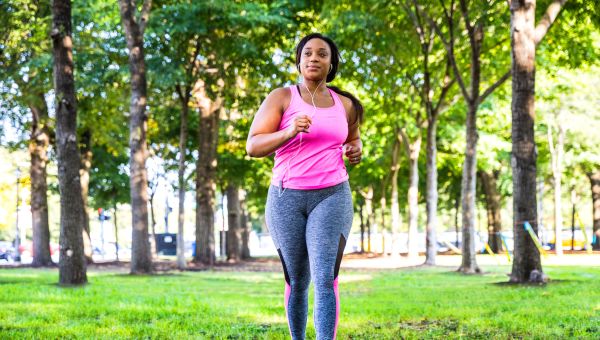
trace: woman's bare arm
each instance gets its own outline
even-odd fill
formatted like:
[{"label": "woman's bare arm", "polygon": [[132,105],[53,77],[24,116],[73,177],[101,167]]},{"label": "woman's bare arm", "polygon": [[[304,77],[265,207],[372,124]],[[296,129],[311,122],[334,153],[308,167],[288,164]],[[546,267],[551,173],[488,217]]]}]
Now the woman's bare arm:
[{"label": "woman's bare arm", "polygon": [[271,92],[263,102],[255,116],[249,132],[246,146],[246,150],[249,156],[254,157],[264,157],[272,153],[289,140],[293,138],[300,132],[309,132],[308,128],[312,122],[308,116],[304,115],[295,118],[294,123],[288,128],[284,130],[278,130],[284,110],[287,108],[291,99],[291,94],[289,89],[285,88],[280,88]]}]

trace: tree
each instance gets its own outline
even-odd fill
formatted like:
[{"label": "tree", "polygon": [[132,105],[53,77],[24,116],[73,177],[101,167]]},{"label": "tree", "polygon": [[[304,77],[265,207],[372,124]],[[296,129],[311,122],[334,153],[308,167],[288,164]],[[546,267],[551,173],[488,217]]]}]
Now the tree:
[{"label": "tree", "polygon": [[61,208],[61,218],[59,274],[59,282],[63,285],[80,285],[87,283],[86,265],[83,250],[82,228],[83,222],[81,213],[83,206],[79,176],[79,168],[80,164],[76,130],[77,116],[73,69],[72,46],[71,5],[70,0],[55,0],[52,5],[52,14],[53,20],[51,34],[53,43],[56,120],[56,141],[58,157],[58,168]]},{"label": "tree", "polygon": [[[405,7],[413,24],[414,29],[419,41],[421,64],[418,68],[418,75],[422,75],[422,82],[420,86],[414,78],[410,79],[419,91],[421,102],[426,114],[427,124],[426,149],[426,214],[427,218],[426,227],[426,264],[434,266],[437,252],[436,230],[437,226],[438,193],[437,166],[437,127],[439,114],[443,106],[446,95],[455,81],[449,77],[450,63],[446,61],[446,69],[443,76],[438,79],[442,86],[436,86],[432,61],[432,57],[434,45],[434,28],[424,22],[422,9],[416,0],[412,1],[412,9],[407,0]],[[436,103],[433,97],[436,87],[441,89]]]},{"label": "tree", "polygon": [[146,69],[144,57],[144,34],[151,7],[151,0],[144,0],[138,17],[137,0],[119,0],[119,4],[122,22],[125,32],[129,57],[129,63],[131,75],[130,135],[129,139],[130,155],[130,176],[132,216],[132,251],[131,270],[132,274],[152,272],[152,262],[150,245],[148,241],[148,213],[147,206],[148,202],[146,161],[148,154],[146,140],[148,114],[146,113],[147,95]]},{"label": "tree", "polygon": [[[499,9],[492,4],[486,3],[478,7],[468,4],[466,0],[459,0],[459,9],[467,35],[470,58],[467,64],[470,80],[468,84],[464,81],[459,62],[456,57],[455,35],[456,31],[454,14],[455,9],[453,0],[449,7],[443,6],[443,19],[447,32],[446,36],[436,21],[430,18],[431,24],[442,41],[448,56],[462,95],[467,106],[466,121],[466,148],[463,169],[461,199],[462,203],[462,263],[458,271],[465,273],[477,273],[481,272],[475,258],[475,201],[477,158],[477,142],[478,138],[476,120],[478,108],[490,94],[510,77],[510,71],[505,73],[485,90],[481,92],[481,69],[486,25],[494,24],[492,19],[500,16],[493,12]],[[490,50],[502,45],[503,41],[494,42]],[[471,20],[475,12],[474,7],[478,13],[475,20]]]},{"label": "tree", "polygon": [[242,230],[241,221],[241,217],[240,194],[239,189],[236,185],[231,184],[226,188],[228,219],[228,229],[226,239],[226,247],[227,261],[236,262],[241,259],[241,234]]},{"label": "tree", "polygon": [[539,24],[535,28],[535,0],[510,0],[511,24],[512,93],[512,143],[513,199],[514,257],[510,282],[545,282],[548,278],[543,274],[539,252],[525,228],[524,222],[528,222],[534,233],[537,233],[537,205],[536,194],[537,154],[534,137],[535,67],[535,58],[536,46],[541,41],[556,18],[566,0],[556,0],[549,5],[545,14]]},{"label": "tree", "polygon": [[[33,233],[33,266],[47,266],[52,264],[49,244],[50,238],[47,193],[47,177],[48,151],[54,137],[52,121],[49,117],[45,96],[51,86],[51,43],[47,35],[51,21],[50,4],[46,1],[33,2],[12,0],[0,4],[0,19],[3,23],[0,62],[2,73],[1,110],[0,116],[7,117],[19,127],[30,131],[28,146],[30,157],[31,199],[31,209]],[[10,113],[16,107],[27,108],[31,115],[31,120],[26,114],[14,115]],[[16,95],[10,95],[14,90]]]}]

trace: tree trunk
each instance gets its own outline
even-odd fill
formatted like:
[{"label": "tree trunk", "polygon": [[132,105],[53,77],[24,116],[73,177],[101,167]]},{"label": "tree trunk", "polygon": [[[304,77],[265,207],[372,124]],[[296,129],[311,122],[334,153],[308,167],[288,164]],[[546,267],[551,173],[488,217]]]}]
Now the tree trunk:
[{"label": "tree trunk", "polygon": [[148,231],[148,182],[146,166],[147,154],[146,138],[148,117],[146,112],[147,96],[146,67],[144,57],[144,43],[143,36],[150,8],[151,1],[144,0],[139,20],[137,17],[136,0],[119,0],[121,19],[125,31],[127,46],[129,53],[129,61],[131,80],[130,125],[130,137],[129,141],[130,155],[130,180],[132,219],[132,246],[131,273],[152,273],[152,262]]},{"label": "tree trunk", "polygon": [[427,137],[426,144],[426,174],[427,178],[426,185],[426,208],[427,212],[426,237],[426,265],[436,265],[437,241],[436,233],[437,219],[438,191],[437,184],[437,116],[428,119]]},{"label": "tree trunk", "polygon": [[459,228],[458,219],[460,204],[460,197],[458,194],[455,199],[455,223],[455,237],[456,235],[455,246],[458,247],[459,245]]},{"label": "tree trunk", "polygon": [[77,124],[76,101],[74,83],[74,65],[72,57],[72,47],[71,4],[70,0],[53,0],[52,5],[53,20],[51,34],[53,43],[55,103],[56,111],[56,139],[61,212],[60,217],[60,241],[59,284],[64,285],[81,285],[87,282],[86,264],[83,252],[82,225],[82,213],[81,186],[79,178],[79,157],[76,128]]},{"label": "tree trunk", "polygon": [[371,253],[372,249],[371,238],[371,228],[374,224],[374,217],[375,219],[373,204],[374,191],[372,185],[369,184],[367,194],[365,198],[365,205],[367,216],[367,225],[366,223],[367,231],[367,253]]},{"label": "tree trunk", "polygon": [[418,256],[418,242],[417,238],[418,232],[418,183],[419,179],[418,164],[418,157],[420,152],[421,142],[421,135],[420,133],[411,145],[406,131],[400,130],[401,137],[405,146],[406,153],[409,159],[409,176],[408,205],[409,218],[408,241],[408,258],[414,258]]},{"label": "tree trunk", "polygon": [[593,173],[589,173],[588,178],[590,179],[592,196],[593,216],[593,234],[595,240],[593,244],[593,250],[600,250],[600,170]]},{"label": "tree trunk", "polygon": [[551,160],[552,174],[554,189],[554,213],[555,235],[555,249],[556,255],[560,256],[563,255],[563,250],[562,231],[563,227],[562,204],[562,174],[565,132],[557,118],[558,132],[557,144],[553,144],[552,132],[551,126],[548,127],[548,140],[551,153]]},{"label": "tree trunk", "polygon": [[115,242],[115,247],[116,261],[119,262],[119,246],[118,229],[117,210],[117,203],[115,202],[113,206],[113,215],[114,221],[113,219],[114,224]]},{"label": "tree trunk", "polygon": [[240,228],[241,217],[239,193],[239,186],[231,184],[226,188],[228,216],[228,229],[226,237],[226,245],[227,261],[236,262],[241,259],[241,226]]},{"label": "tree trunk", "polygon": [[476,172],[477,162],[476,155],[477,151],[476,149],[478,137],[476,122],[477,103],[470,101],[468,109],[466,127],[466,148],[461,187],[462,187],[461,197],[462,201],[462,263],[458,271],[469,274],[480,273],[481,271],[476,262],[475,240],[475,215]]},{"label": "tree trunk", "polygon": [[81,156],[80,172],[81,192],[83,207],[82,211],[83,227],[82,235],[84,247],[84,255],[88,263],[93,263],[92,252],[92,247],[90,235],[90,228],[88,210],[88,198],[90,175],[89,175],[91,167],[92,158],[91,143],[91,131],[87,128],[82,134],[80,150]]},{"label": "tree trunk", "polygon": [[184,270],[186,268],[184,235],[185,215],[185,195],[186,191],[185,170],[185,160],[188,129],[188,124],[189,102],[190,97],[188,88],[186,87],[182,98],[180,96],[182,108],[180,122],[179,153],[178,176],[178,222],[177,245],[177,265],[180,270]]},{"label": "tree trunk", "polygon": [[241,226],[241,233],[242,231],[241,237],[242,241],[241,252],[241,257],[243,260],[247,260],[251,258],[249,246],[249,240],[251,228],[250,229],[249,218],[248,213],[246,205],[246,194],[245,190],[241,189],[240,192],[240,198],[241,220],[240,222]]},{"label": "tree trunk", "polygon": [[386,195],[386,180],[382,180],[382,190],[380,202],[381,209],[380,213],[381,229],[380,227],[381,239],[381,247],[382,245],[381,251],[382,255],[386,255],[385,246],[385,231],[386,227],[385,212],[387,208]]},{"label": "tree trunk", "polygon": [[194,261],[213,266],[215,259],[214,220],[215,190],[216,186],[215,178],[217,163],[216,154],[216,150],[218,139],[218,133],[219,111],[212,105],[202,108],[202,113],[200,118],[198,134],[198,155],[196,170],[196,200],[197,204],[196,215],[196,254]]},{"label": "tree trunk", "polygon": [[532,239],[524,227],[524,222],[528,222],[537,234],[536,187],[536,165],[537,155],[534,136],[535,54],[534,29],[535,17],[535,1],[513,0],[510,5],[511,15],[512,95],[512,158],[511,162],[513,175],[514,253],[512,272],[510,278],[510,282],[543,282],[548,278],[543,274],[540,258],[540,254]]},{"label": "tree trunk", "polygon": [[488,172],[481,170],[478,171],[484,192],[486,201],[486,208],[488,215],[488,243],[491,249],[495,253],[499,253],[502,249],[502,243],[500,233],[502,229],[501,220],[501,198],[497,188],[497,180],[500,172],[496,170]]},{"label": "tree trunk", "polygon": [[50,135],[48,125],[48,110],[43,93],[39,93],[34,101],[29,105],[33,118],[31,136],[29,146],[30,157],[31,201],[32,222],[33,236],[33,259],[32,266],[36,267],[45,266],[49,266],[53,264],[51,257],[49,244],[50,238],[48,215],[47,190],[47,171],[46,173],[48,148],[50,143]]},{"label": "tree trunk", "polygon": [[360,227],[360,252],[361,254],[365,252],[364,241],[365,228],[364,213],[364,204],[363,200],[359,200],[359,207]]},{"label": "tree trunk", "polygon": [[391,167],[392,173],[391,183],[392,181],[391,194],[391,214],[392,224],[391,228],[392,236],[391,252],[392,256],[399,256],[398,242],[398,238],[401,227],[402,222],[399,208],[398,195],[398,177],[399,167],[400,145],[400,141],[396,137],[392,153],[392,163]]},{"label": "tree trunk", "polygon": [[150,224],[149,247],[150,255],[151,259],[157,259],[156,238],[156,223],[154,205],[154,197],[156,193],[157,185],[155,185],[150,192],[148,200],[149,200],[150,214]]}]

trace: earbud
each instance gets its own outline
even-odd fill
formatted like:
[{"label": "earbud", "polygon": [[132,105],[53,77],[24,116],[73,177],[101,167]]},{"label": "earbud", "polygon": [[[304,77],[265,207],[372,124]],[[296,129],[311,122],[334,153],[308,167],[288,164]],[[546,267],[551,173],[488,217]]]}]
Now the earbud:
[{"label": "earbud", "polygon": [[297,64],[297,69],[299,73],[301,73],[300,64]]},{"label": "earbud", "polygon": [[333,67],[331,63],[330,65],[330,68],[328,74],[331,73]]}]

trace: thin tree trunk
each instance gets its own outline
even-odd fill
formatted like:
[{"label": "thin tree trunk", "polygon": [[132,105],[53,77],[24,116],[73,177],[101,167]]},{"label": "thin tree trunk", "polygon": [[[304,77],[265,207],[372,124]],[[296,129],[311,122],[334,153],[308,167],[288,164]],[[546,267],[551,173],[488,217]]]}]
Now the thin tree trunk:
[{"label": "thin tree trunk", "polygon": [[455,246],[458,247],[459,243],[459,230],[458,219],[460,204],[460,196],[457,195],[456,199],[455,200],[455,236],[456,234]]},{"label": "thin tree trunk", "polygon": [[497,188],[497,181],[499,174],[497,170],[488,172],[481,170],[478,172],[481,179],[482,187],[484,191],[486,202],[486,207],[488,218],[488,243],[491,249],[495,253],[499,253],[502,249],[502,244],[500,234],[502,229],[501,220],[501,198]]},{"label": "thin tree trunk", "polygon": [[156,223],[154,205],[154,199],[156,192],[158,184],[157,184],[151,188],[151,191],[149,195],[150,219],[150,227],[149,244],[149,248],[151,259],[157,259],[156,238]]},{"label": "thin tree trunk", "polygon": [[179,154],[178,175],[178,222],[177,245],[177,264],[179,269],[183,271],[186,267],[184,236],[185,212],[185,195],[186,191],[185,172],[185,160],[188,128],[189,101],[190,97],[188,87],[185,87],[184,93],[180,94],[182,108],[180,120]]},{"label": "thin tree trunk", "polygon": [[534,30],[535,18],[535,0],[526,2],[521,0],[512,0],[510,6],[511,13],[512,77],[512,157],[513,189],[514,253],[512,271],[510,278],[510,282],[544,281],[539,252],[524,226],[524,222],[528,222],[537,234],[536,169],[536,162],[537,156],[534,136],[535,56]]},{"label": "thin tree trunk", "polygon": [[371,238],[371,228],[374,223],[374,217],[375,219],[373,204],[374,191],[372,185],[369,185],[367,193],[365,199],[365,206],[367,214],[367,252],[371,254],[372,249]]},{"label": "thin tree trunk", "polygon": [[240,199],[241,219],[240,223],[241,223],[242,234],[241,235],[242,240],[241,253],[241,257],[243,260],[247,260],[251,258],[250,250],[249,245],[250,230],[249,218],[247,209],[246,204],[246,191],[240,188]]},{"label": "thin tree trunk", "polygon": [[438,203],[437,180],[437,115],[432,118],[428,118],[428,122],[426,146],[426,208],[427,212],[426,233],[426,265],[436,265],[437,245],[436,229],[437,223],[437,207]]},{"label": "thin tree trunk", "polygon": [[593,233],[595,237],[595,241],[593,244],[593,250],[600,250],[600,171],[596,171],[595,173],[589,173],[588,178],[590,179],[592,198],[592,205],[593,209],[592,213],[593,219]]},{"label": "thin tree trunk", "polygon": [[116,261],[118,262],[120,261],[119,256],[119,246],[118,229],[117,210],[117,204],[118,203],[114,202],[113,207],[114,226],[115,240],[115,247]]},{"label": "thin tree trunk", "polygon": [[408,242],[408,258],[414,258],[418,256],[418,242],[417,238],[418,232],[418,184],[419,180],[418,163],[418,158],[422,140],[420,132],[412,144],[411,144],[405,131],[403,129],[399,131],[404,144],[406,153],[409,160],[409,180],[408,201],[409,219]]},{"label": "thin tree trunk", "polygon": [[137,5],[135,0],[119,0],[121,19],[125,31],[127,46],[129,53],[129,62],[131,78],[130,129],[129,147],[130,151],[130,176],[132,220],[132,248],[131,273],[152,273],[152,265],[151,248],[148,235],[148,180],[146,162],[148,156],[146,138],[148,117],[146,112],[147,96],[146,67],[144,57],[144,43],[143,36],[151,5],[151,0],[144,0],[139,18],[137,18]]},{"label": "thin tree trunk", "polygon": [[382,190],[380,202],[381,207],[380,216],[381,226],[380,230],[381,236],[381,247],[382,245],[381,251],[382,255],[386,255],[385,246],[385,233],[386,225],[385,212],[387,208],[386,195],[386,193],[387,175],[386,178],[382,182]]},{"label": "thin tree trunk", "polygon": [[226,245],[227,261],[236,262],[241,259],[241,229],[240,225],[241,217],[239,193],[239,186],[231,184],[226,188],[228,216],[228,229],[226,237]]},{"label": "thin tree trunk", "polygon": [[476,169],[477,163],[476,154],[477,152],[476,147],[478,137],[476,123],[476,119],[477,103],[469,103],[466,126],[466,148],[461,187],[462,187],[461,197],[462,203],[462,261],[459,271],[469,274],[480,273],[481,271],[476,262],[475,240],[475,217]]},{"label": "thin tree trunk", "polygon": [[79,285],[87,283],[86,263],[83,252],[82,225],[82,213],[81,186],[79,178],[79,157],[76,128],[77,124],[76,100],[74,82],[72,48],[71,4],[70,0],[53,0],[52,5],[53,22],[51,33],[53,44],[54,70],[54,83],[56,102],[56,139],[61,212],[60,217],[60,241],[59,284],[64,285]]},{"label": "thin tree trunk", "polygon": [[48,110],[43,93],[39,93],[34,101],[29,105],[33,118],[31,136],[29,146],[30,157],[31,201],[32,222],[33,236],[33,259],[32,266],[36,267],[45,266],[49,266],[53,264],[49,247],[50,237],[48,217],[47,188],[47,174],[46,170],[48,158],[48,149],[50,142],[50,135],[48,125]]},{"label": "thin tree trunk", "polygon": [[359,200],[359,207],[360,227],[360,252],[361,254],[365,252],[364,241],[365,228],[364,215],[364,204],[363,200]]},{"label": "thin tree trunk", "polygon": [[402,222],[399,208],[398,195],[398,178],[399,166],[400,146],[400,142],[398,138],[396,138],[394,144],[392,155],[392,166],[391,164],[392,175],[391,182],[392,180],[391,195],[391,211],[392,227],[391,225],[392,237],[391,252],[392,256],[399,256],[398,239],[399,234],[401,227]]},{"label": "thin tree trunk", "polygon": [[218,138],[220,99],[208,105],[204,105],[200,119],[198,133],[198,151],[199,156],[197,161],[196,170],[196,255],[193,261],[198,262],[211,266],[215,263],[214,217],[215,193],[216,184],[215,179],[217,163],[216,154],[216,150]]},{"label": "thin tree trunk", "polygon": [[562,172],[563,162],[564,144],[565,132],[557,117],[558,127],[558,136],[556,144],[554,144],[552,136],[553,133],[550,125],[547,133],[551,156],[552,175],[554,188],[554,213],[555,235],[555,249],[556,255],[560,256],[563,255],[563,248],[562,231],[563,227],[562,204]]},{"label": "thin tree trunk", "polygon": [[92,160],[91,141],[91,131],[87,129],[82,133],[80,145],[81,160],[80,171],[81,193],[83,204],[82,214],[83,222],[83,229],[82,234],[84,246],[84,255],[88,263],[93,263],[92,252],[92,247],[90,235],[90,228],[88,210],[88,198],[91,164]]}]

